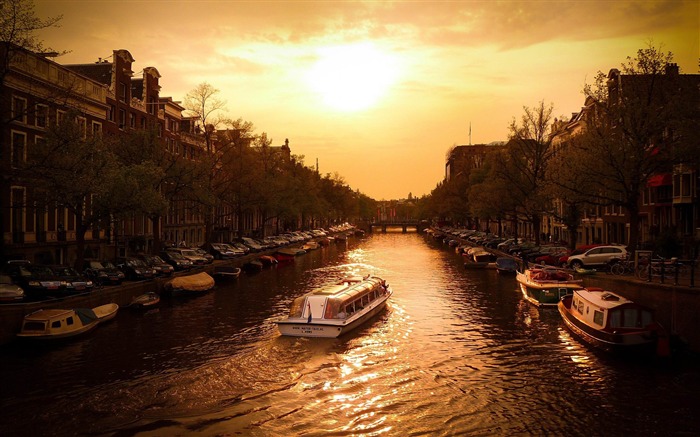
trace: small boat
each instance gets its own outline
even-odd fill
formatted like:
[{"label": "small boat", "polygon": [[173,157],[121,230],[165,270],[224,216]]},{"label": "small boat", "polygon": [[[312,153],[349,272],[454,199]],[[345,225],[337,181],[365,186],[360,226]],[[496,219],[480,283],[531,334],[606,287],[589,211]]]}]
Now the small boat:
[{"label": "small boat", "polygon": [[54,340],[67,338],[79,335],[88,332],[97,326],[99,322],[98,317],[91,308],[78,308],[76,309],[55,309],[39,310],[25,316],[22,324],[21,331],[16,335],[20,338],[36,340]]},{"label": "small boat", "polygon": [[242,270],[243,270],[248,273],[256,273],[262,271],[263,267],[263,263],[261,261],[257,260],[252,260],[242,265]]},{"label": "small boat", "polygon": [[148,309],[157,306],[160,301],[160,297],[157,293],[153,292],[148,292],[133,298],[129,305],[129,307],[137,309]]},{"label": "small boat", "polygon": [[506,257],[499,257],[496,261],[496,267],[497,273],[505,275],[514,275],[518,270],[518,264],[514,259]]},{"label": "small boat", "polygon": [[574,279],[573,275],[561,269],[553,267],[542,267],[538,266],[527,269],[523,272],[516,272],[516,279],[520,285],[521,291],[525,299],[537,306],[548,306],[553,307],[557,305],[561,298],[572,293],[573,290],[582,288],[582,280],[578,280]]},{"label": "small boat", "polygon": [[274,256],[278,261],[278,263],[284,263],[293,262],[295,258],[294,254],[287,253],[283,253],[278,251],[271,256]]},{"label": "small boat", "polygon": [[378,313],[383,309],[392,293],[391,289],[383,279],[369,275],[364,277],[353,277],[345,278],[337,282],[317,289],[297,298],[292,302],[288,318],[277,321],[278,329],[282,335],[307,337],[324,337],[335,338],[359,326]]},{"label": "small boat", "polygon": [[314,241],[309,241],[304,244],[303,244],[301,248],[306,251],[315,250],[319,248],[320,247],[318,243]]},{"label": "small boat", "polygon": [[93,308],[92,310],[97,317],[99,322],[105,322],[113,319],[116,315],[119,309],[119,305],[115,303],[111,303],[103,305]]},{"label": "small boat", "polygon": [[169,281],[165,285],[165,290],[171,292],[176,292],[180,294],[198,294],[209,291],[214,287],[215,283],[214,279],[207,272],[201,272],[196,274],[177,277]]},{"label": "small boat", "polygon": [[306,250],[305,250],[301,248],[292,247],[288,247],[286,248],[282,248],[278,249],[275,255],[279,254],[282,255],[288,255],[292,257],[302,255],[306,253]]},{"label": "small boat", "polygon": [[482,248],[479,248],[471,253],[471,260],[476,263],[484,263],[496,262],[497,256],[486,250]]},{"label": "small boat", "polygon": [[258,258],[258,260],[262,263],[263,267],[270,267],[274,265],[278,264],[278,260],[274,257],[270,255],[263,255]]},{"label": "small boat", "polygon": [[232,266],[215,266],[213,272],[213,276],[215,280],[231,280],[236,279],[240,276],[241,270],[240,268]]},{"label": "small boat", "polygon": [[616,293],[599,288],[582,288],[574,290],[572,294],[564,296],[558,304],[558,309],[567,328],[584,341],[599,348],[613,352],[655,352],[659,355],[666,356],[670,353],[668,335],[661,325],[655,320],[653,310],[647,307],[635,303]]}]

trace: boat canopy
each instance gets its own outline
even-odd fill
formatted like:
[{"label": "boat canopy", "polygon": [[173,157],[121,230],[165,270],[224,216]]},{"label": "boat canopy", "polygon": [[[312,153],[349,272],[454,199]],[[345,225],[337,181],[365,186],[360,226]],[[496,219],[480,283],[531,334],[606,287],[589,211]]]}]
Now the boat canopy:
[{"label": "boat canopy", "polygon": [[353,277],[344,279],[337,283],[320,288],[294,300],[290,308],[289,318],[301,318],[305,316],[304,310],[311,307],[316,308],[323,307],[323,319],[344,319],[363,308],[386,293],[386,287],[383,279],[375,277],[357,278]]}]

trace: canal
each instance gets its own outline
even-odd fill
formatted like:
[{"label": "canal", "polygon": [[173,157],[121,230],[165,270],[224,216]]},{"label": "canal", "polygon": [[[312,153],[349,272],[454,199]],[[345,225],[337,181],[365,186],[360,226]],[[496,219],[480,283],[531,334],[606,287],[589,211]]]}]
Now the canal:
[{"label": "canal", "polygon": [[[568,335],[556,310],[537,310],[521,299],[514,278],[498,276],[495,271],[464,269],[459,255],[419,234],[386,233],[333,245],[297,257],[294,263],[241,278],[206,295],[192,299],[161,301],[161,308],[140,314],[123,308],[115,320],[70,343],[39,348],[16,342],[0,347],[0,435],[112,435],[116,436],[231,435],[388,435],[557,435],[582,436],[698,434],[700,423],[697,407],[700,390],[700,369],[697,362],[686,358],[669,363],[625,361],[592,351]],[[387,280],[395,292],[386,311],[357,331],[337,339],[281,338],[273,321],[285,315],[289,302],[308,290],[348,274],[373,273]]]}]

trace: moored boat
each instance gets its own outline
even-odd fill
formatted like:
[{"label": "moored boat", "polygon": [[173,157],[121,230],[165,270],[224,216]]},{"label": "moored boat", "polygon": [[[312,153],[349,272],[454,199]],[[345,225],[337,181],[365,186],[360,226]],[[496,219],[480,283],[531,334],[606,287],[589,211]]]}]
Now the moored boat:
[{"label": "moored boat", "polygon": [[180,294],[192,294],[190,295],[200,294],[209,291],[214,287],[215,283],[214,279],[207,272],[201,272],[196,274],[177,277],[171,280],[165,284],[165,290],[171,292],[176,292]]},{"label": "moored boat", "polygon": [[88,332],[97,326],[99,322],[98,317],[91,308],[78,308],[76,309],[53,309],[39,310],[25,316],[22,324],[21,331],[16,335],[20,338],[36,340],[54,340],[68,338]]},{"label": "moored boat", "polygon": [[97,317],[99,322],[105,322],[113,319],[116,315],[119,309],[119,305],[115,303],[111,303],[102,305],[91,309]]},{"label": "moored boat", "polygon": [[241,270],[240,268],[232,266],[215,266],[212,274],[215,280],[221,280],[219,281],[236,279],[240,276]]},{"label": "moored boat", "polygon": [[558,304],[558,309],[567,328],[584,341],[602,349],[615,352],[654,352],[663,356],[670,354],[667,333],[655,319],[653,311],[649,308],[635,303],[616,293],[599,288],[582,288],[573,291],[571,295],[564,296]]},{"label": "moored boat", "polygon": [[527,268],[524,272],[516,272],[516,279],[518,282],[524,298],[536,306],[548,306],[553,307],[557,305],[561,298],[572,293],[573,290],[582,288],[582,280],[577,280],[569,273],[561,269],[553,267],[538,267]]},{"label": "moored boat", "polygon": [[497,273],[505,275],[515,275],[518,270],[518,264],[514,259],[506,257],[500,257],[496,259],[496,267]]},{"label": "moored boat", "polygon": [[282,258],[286,258],[287,256],[291,256],[292,258],[296,256],[302,255],[306,253],[306,250],[300,248],[294,247],[289,247],[285,248],[279,248],[275,254],[275,255],[278,260],[280,260],[279,254]]},{"label": "moored boat", "polygon": [[359,326],[378,313],[383,309],[392,293],[391,289],[383,279],[369,275],[365,277],[353,277],[345,278],[338,282],[322,287],[294,300],[291,306],[289,315],[286,319],[277,321],[278,328],[282,335],[309,337],[326,337],[335,338]]},{"label": "moored boat", "polygon": [[157,293],[153,292],[149,292],[140,295],[133,298],[129,305],[130,308],[141,309],[146,309],[153,308],[158,305],[160,301],[160,297]]},{"label": "moored boat", "polygon": [[259,261],[262,263],[263,267],[270,267],[275,265],[278,264],[278,260],[274,257],[270,255],[263,255],[259,257]]}]

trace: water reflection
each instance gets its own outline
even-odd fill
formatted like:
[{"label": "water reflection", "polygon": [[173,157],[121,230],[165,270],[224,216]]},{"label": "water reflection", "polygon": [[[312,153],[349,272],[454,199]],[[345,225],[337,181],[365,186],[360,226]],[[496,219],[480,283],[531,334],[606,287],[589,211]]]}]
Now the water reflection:
[{"label": "water reflection", "polygon": [[[71,435],[79,432],[122,435],[231,435],[517,435],[521,434],[616,435],[635,430],[647,433],[691,432],[698,429],[696,415],[676,416],[670,424],[665,416],[684,409],[696,396],[700,378],[696,367],[667,370],[615,361],[591,352],[566,332],[556,311],[535,308],[521,298],[514,279],[499,276],[493,271],[464,270],[459,255],[416,234],[379,234],[365,240],[350,239],[346,244],[333,245],[299,257],[292,263],[247,276],[196,299],[167,301],[158,311],[137,314],[122,311],[115,321],[82,340],[62,347],[45,349],[13,347],[0,350],[3,414],[0,429],[2,435],[21,434],[31,424],[38,434]],[[395,292],[386,310],[362,327],[338,339],[281,337],[274,322],[286,315],[290,301],[311,289],[342,277],[369,273],[379,275],[390,283]]]}]

